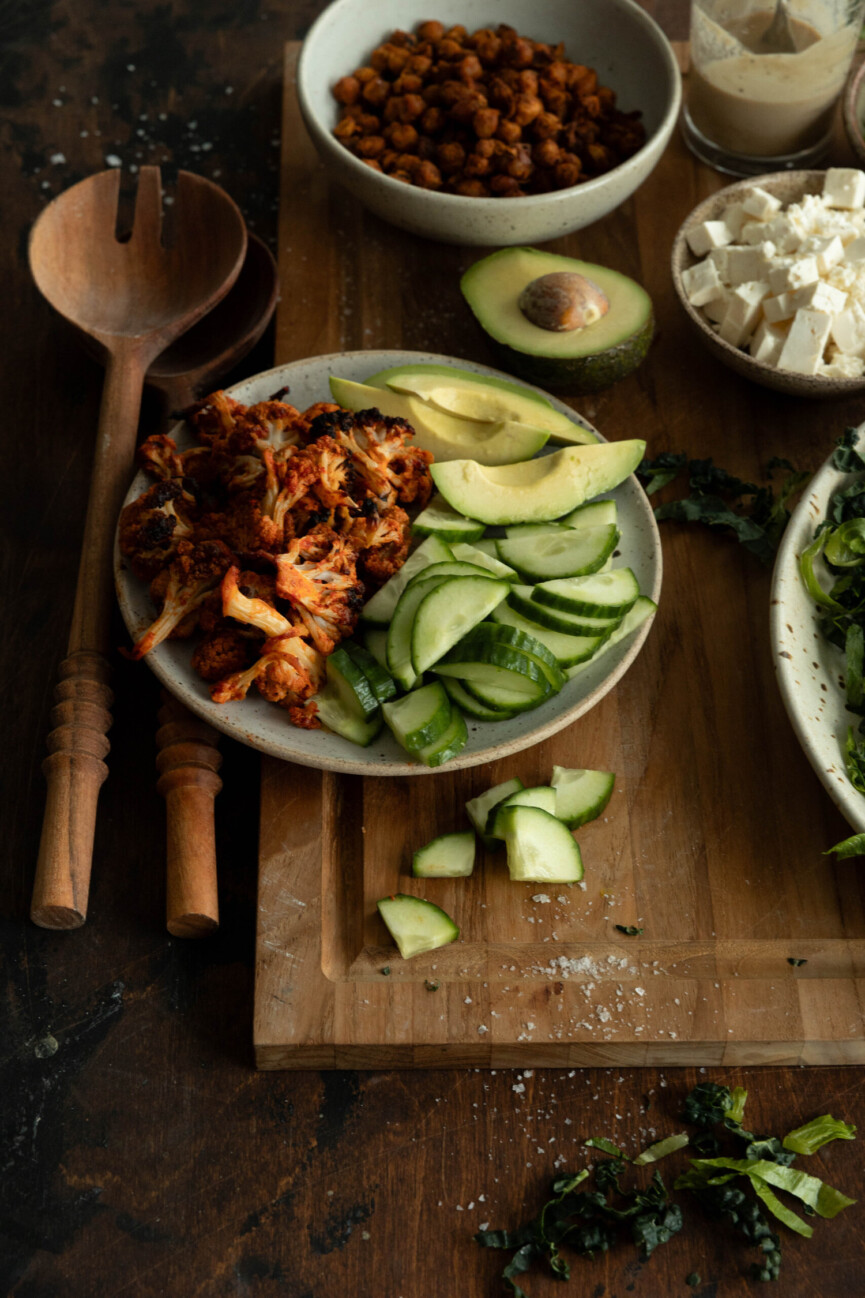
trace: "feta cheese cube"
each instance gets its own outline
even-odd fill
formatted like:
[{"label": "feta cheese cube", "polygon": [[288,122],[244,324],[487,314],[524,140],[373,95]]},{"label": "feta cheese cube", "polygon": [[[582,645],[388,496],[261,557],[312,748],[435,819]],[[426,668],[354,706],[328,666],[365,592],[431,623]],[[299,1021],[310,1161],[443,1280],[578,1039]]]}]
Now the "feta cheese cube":
[{"label": "feta cheese cube", "polygon": [[858,236],[846,245],[844,252],[844,261],[848,264],[858,263],[865,261],[865,236]]},{"label": "feta cheese cube", "polygon": [[849,355],[865,358],[865,309],[857,302],[834,315],[830,333],[831,340],[839,352]]},{"label": "feta cheese cube", "polygon": [[794,291],[818,280],[820,275],[816,257],[812,256],[798,259],[790,266],[788,273],[787,288]]},{"label": "feta cheese cube", "polygon": [[695,256],[705,256],[711,249],[721,247],[731,242],[732,238],[729,230],[722,220],[704,222],[689,231],[686,236],[690,249]]},{"label": "feta cheese cube", "polygon": [[758,186],[751,189],[741,204],[746,212],[761,221],[765,221],[769,219],[779,211],[782,205],[780,200]]},{"label": "feta cheese cube", "polygon": [[778,368],[807,375],[817,374],[832,324],[832,317],[825,313],[802,308],[797,311],[778,360]]},{"label": "feta cheese cube", "polygon": [[857,169],[845,168],[829,168],[826,173],[823,191],[823,196],[829,206],[837,208],[848,209],[862,208],[865,203],[865,173]]},{"label": "feta cheese cube", "polygon": [[833,315],[844,310],[847,302],[847,294],[841,290],[831,286],[823,280],[819,280],[787,295],[789,303],[792,307],[794,312],[803,307]]},{"label": "feta cheese cube", "polygon": [[708,259],[715,265],[719,276],[723,283],[727,276],[727,247],[712,249],[708,255]]},{"label": "feta cheese cube", "polygon": [[789,288],[789,270],[793,266],[795,258],[788,256],[775,256],[770,264],[767,276],[771,292],[776,295],[784,293]]},{"label": "feta cheese cube", "polygon": [[714,263],[707,258],[682,272],[682,280],[688,300],[693,306],[702,306],[719,296],[724,287]]},{"label": "feta cheese cube", "polygon": [[775,324],[792,318],[794,314],[794,308],[791,302],[789,293],[784,293],[773,297],[766,298],[762,305],[765,318],[769,323]]},{"label": "feta cheese cube", "polygon": [[740,242],[749,245],[755,245],[763,242],[768,238],[767,229],[767,224],[758,220],[749,220],[742,227],[738,240]]},{"label": "feta cheese cube", "polygon": [[802,250],[811,254],[816,258],[819,273],[824,276],[830,269],[844,260],[845,248],[839,235],[835,234],[828,237],[821,237],[813,236],[807,241]]},{"label": "feta cheese cube", "polygon": [[727,309],[719,329],[719,336],[733,346],[741,346],[749,337],[760,315],[762,301],[769,292],[768,283],[759,281],[741,284],[730,293]]},{"label": "feta cheese cube", "polygon": [[737,202],[729,205],[724,211],[722,219],[728,230],[731,241],[736,241],[740,236],[742,228],[749,218],[742,203]]},{"label": "feta cheese cube", "polygon": [[731,287],[761,279],[764,275],[775,252],[775,246],[770,242],[764,242],[758,246],[750,247],[740,247],[732,246],[727,249],[727,278]]},{"label": "feta cheese cube", "polygon": [[709,320],[714,323],[719,323],[723,320],[728,308],[732,290],[726,288],[722,288],[719,296],[706,303],[702,308],[704,313]]},{"label": "feta cheese cube", "polygon": [[749,343],[749,350],[752,357],[756,360],[771,366],[776,366],[786,339],[786,330],[762,320],[758,325]]}]

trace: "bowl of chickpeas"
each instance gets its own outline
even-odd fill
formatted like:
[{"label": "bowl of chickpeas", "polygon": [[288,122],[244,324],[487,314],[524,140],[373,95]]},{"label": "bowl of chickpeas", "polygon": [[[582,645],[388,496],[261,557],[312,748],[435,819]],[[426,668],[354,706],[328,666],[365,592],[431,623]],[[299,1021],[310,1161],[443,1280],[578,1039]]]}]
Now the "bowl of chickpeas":
[{"label": "bowl of chickpeas", "polygon": [[681,78],[673,50],[660,28],[634,0],[547,0],[541,5],[512,0],[440,0],[430,8],[410,0],[336,0],[319,16],[303,44],[297,73],[300,109],[312,140],[329,173],[378,216],[422,236],[449,243],[502,246],[547,241],[597,221],[628,199],[655,168],[675,126],[681,101]]}]

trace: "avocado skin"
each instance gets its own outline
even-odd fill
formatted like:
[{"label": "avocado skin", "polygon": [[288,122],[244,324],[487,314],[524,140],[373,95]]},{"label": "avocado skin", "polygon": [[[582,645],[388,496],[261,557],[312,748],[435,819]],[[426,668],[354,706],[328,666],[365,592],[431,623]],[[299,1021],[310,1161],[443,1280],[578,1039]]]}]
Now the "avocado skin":
[{"label": "avocado skin", "polygon": [[595,355],[553,358],[533,355],[514,349],[487,336],[498,357],[500,368],[540,387],[575,395],[582,395],[606,389],[635,370],[646,357],[655,332],[654,317],[651,313],[644,325],[633,335]]}]

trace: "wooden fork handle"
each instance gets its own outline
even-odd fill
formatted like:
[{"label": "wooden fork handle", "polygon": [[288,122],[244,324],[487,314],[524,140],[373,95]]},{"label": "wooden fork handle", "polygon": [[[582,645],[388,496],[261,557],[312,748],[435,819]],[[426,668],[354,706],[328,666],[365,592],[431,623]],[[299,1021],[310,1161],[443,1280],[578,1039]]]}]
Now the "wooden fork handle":
[{"label": "wooden fork handle", "polygon": [[67,658],[61,665],[48,744],[49,754],[43,765],[48,789],[30,916],[38,926],[55,929],[79,928],[86,919],[98,793],[108,771],[104,761],[110,748],[106,733],[111,725],[109,676],[110,617],[113,604],[113,538],[121,505],[132,471],[145,363],[135,339],[120,347],[110,361],[103,394]]},{"label": "wooden fork handle", "polygon": [[167,928],[172,935],[180,937],[203,937],[215,931],[219,923],[214,815],[214,801],[223,784],[217,772],[222,760],[217,748],[218,734],[214,729],[196,718],[177,701],[164,694],[165,703],[158,713],[160,728],[157,733],[158,791],[165,797],[167,820]]}]

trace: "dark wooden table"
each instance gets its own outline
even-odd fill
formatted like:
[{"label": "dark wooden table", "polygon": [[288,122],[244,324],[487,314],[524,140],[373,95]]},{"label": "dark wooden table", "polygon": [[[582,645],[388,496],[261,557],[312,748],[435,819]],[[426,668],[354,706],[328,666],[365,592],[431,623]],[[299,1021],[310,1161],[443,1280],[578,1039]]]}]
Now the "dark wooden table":
[{"label": "dark wooden table", "polygon": [[[481,1222],[510,1226],[540,1203],[560,1153],[569,1169],[582,1166],[581,1139],[607,1134],[633,1148],[677,1127],[682,1095],[700,1079],[747,1086],[749,1126],[779,1133],[822,1111],[865,1125],[859,1069],[605,1070],[510,1072],[255,1074],[250,1047],[258,794],[257,755],[224,741],[225,789],[217,803],[222,923],[218,936],[197,944],[164,933],[163,806],[154,788],[155,680],[118,657],[110,777],[101,795],[89,923],[75,934],[41,932],[26,920],[43,804],[42,760],[54,679],[70,618],[101,376],[38,297],[26,268],[26,232],[47,198],[113,159],[184,166],[220,180],[240,202],[252,229],[274,240],[283,41],[301,36],[322,5],[315,0],[100,3],[94,0],[42,0],[0,12],[0,145],[2,149],[2,492],[4,620],[0,648],[6,702],[0,778],[5,867],[0,878],[3,989],[0,1014],[0,1291],[24,1298],[134,1294],[428,1297],[498,1294],[501,1259],[471,1241]],[[576,1265],[570,1291],[599,1298],[684,1293],[689,1272],[703,1277],[698,1293],[729,1297],[756,1292],[740,1242],[691,1213],[687,1230],[643,1266],[629,1247]],[[854,1208],[804,1242],[785,1233],[782,1293],[798,1298],[834,1298],[861,1293],[862,1214]],[[865,1170],[856,1146],[839,1145],[816,1156],[827,1180],[853,1195],[865,1193]],[[651,8],[674,38],[687,34],[683,0],[662,0]],[[243,367],[250,374],[270,364],[272,341],[265,338]],[[833,423],[862,419],[862,402],[832,410]],[[528,1285],[535,1296],[559,1291],[548,1278]],[[148,400],[141,422],[152,428],[158,409]]]}]

